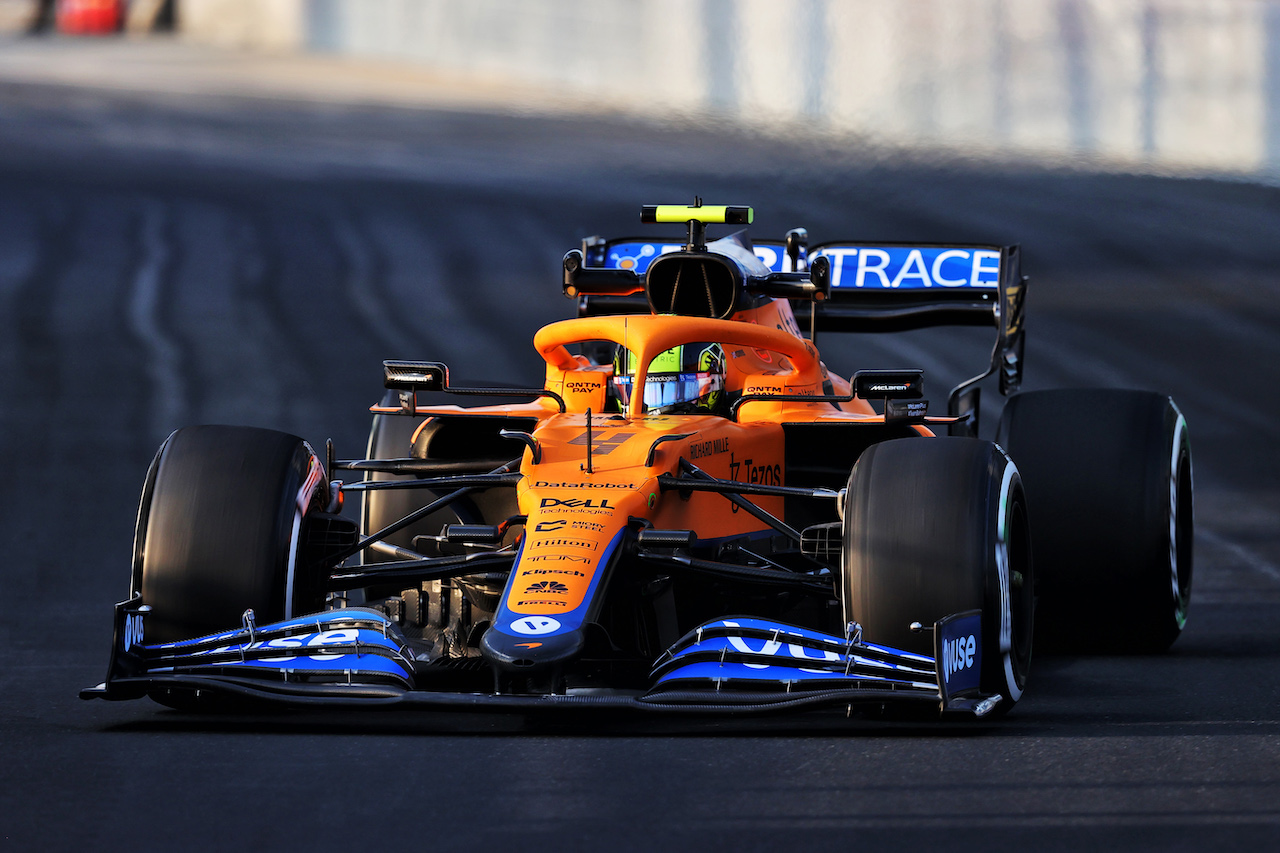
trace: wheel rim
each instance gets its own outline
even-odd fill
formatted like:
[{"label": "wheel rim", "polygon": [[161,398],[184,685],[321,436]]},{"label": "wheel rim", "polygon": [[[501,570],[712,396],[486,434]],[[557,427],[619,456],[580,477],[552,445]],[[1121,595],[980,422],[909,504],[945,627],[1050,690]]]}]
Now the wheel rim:
[{"label": "wheel rim", "polygon": [[1007,545],[1011,585],[1010,608],[1011,636],[1010,648],[1006,657],[1006,678],[1015,680],[1019,691],[1024,687],[1032,655],[1034,592],[1032,560],[1024,500],[1019,489],[1012,504]]},{"label": "wheel rim", "polygon": [[304,515],[312,503],[324,479],[325,471],[311,447],[304,443],[310,456],[307,475],[296,496],[292,525],[288,546],[285,583],[284,618],[289,619],[301,614],[295,613],[295,601],[298,594],[296,581],[297,561],[301,526]]},{"label": "wheel rim", "polygon": [[1000,620],[999,645],[1005,685],[1010,701],[1015,702],[1020,699],[1030,664],[1032,639],[1033,579],[1025,506],[1020,477],[1013,463],[1007,460],[1001,483],[996,548],[996,560],[1000,589]]},{"label": "wheel rim", "polygon": [[1180,632],[1185,626],[1191,589],[1193,536],[1192,473],[1185,420],[1179,412],[1175,426],[1170,464],[1168,520],[1169,530],[1169,554],[1170,576],[1176,630]]}]

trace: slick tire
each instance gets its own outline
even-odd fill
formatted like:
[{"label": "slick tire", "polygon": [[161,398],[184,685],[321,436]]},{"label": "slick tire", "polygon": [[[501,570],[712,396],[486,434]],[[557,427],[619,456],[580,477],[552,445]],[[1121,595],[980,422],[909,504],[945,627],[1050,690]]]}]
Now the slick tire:
[{"label": "slick tire", "polygon": [[167,438],[153,461],[141,499],[135,535],[132,588],[151,609],[144,623],[147,643],[176,641],[240,627],[245,610],[253,609],[258,625],[321,609],[324,600],[318,586],[301,577],[297,559],[302,518],[313,501],[321,499],[325,490],[323,466],[301,438],[270,430],[233,426],[198,426],[178,430]]},{"label": "slick tire", "polygon": [[934,656],[932,631],[911,632],[914,621],[928,628],[946,615],[977,609],[982,612],[981,692],[1002,697],[995,713],[1006,713],[1021,698],[1031,665],[1034,607],[1034,579],[1026,507],[1018,470],[995,444],[967,437],[897,439],[876,444],[863,453],[850,474],[844,507],[842,592],[845,620],[861,624],[865,641]]},{"label": "slick tire", "polygon": [[1193,523],[1191,446],[1185,419],[1169,397],[1149,392],[1092,389],[1026,392],[1008,400],[996,436],[1022,473],[1037,556],[1038,593],[1037,648],[1058,653],[1149,653],[1167,650],[1185,626],[1191,596]]}]

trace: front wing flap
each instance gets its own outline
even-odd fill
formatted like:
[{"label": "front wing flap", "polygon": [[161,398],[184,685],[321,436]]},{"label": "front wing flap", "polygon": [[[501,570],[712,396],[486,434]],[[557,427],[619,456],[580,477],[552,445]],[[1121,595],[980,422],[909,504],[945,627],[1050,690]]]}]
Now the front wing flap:
[{"label": "front wing flap", "polygon": [[145,643],[145,619],[148,608],[137,598],[116,605],[115,635],[107,679],[100,685],[80,692],[83,698],[129,699],[157,690],[190,688],[262,698],[296,697],[303,701],[327,698],[395,698],[415,685],[413,653],[394,624],[380,612],[358,608],[335,610],[256,627],[249,618],[243,628],[178,642],[155,644]]},{"label": "front wing flap", "polygon": [[378,611],[350,607],[258,627],[249,622],[240,629],[174,643],[145,644],[145,607],[137,598],[117,605],[115,638],[107,680],[80,693],[82,698],[130,699],[157,692],[178,690],[299,705],[396,705],[450,710],[535,711],[562,708],[595,708],[686,713],[743,713],[794,710],[819,707],[929,704],[949,715],[984,716],[999,699],[978,693],[976,672],[980,662],[978,611],[946,617],[934,626],[937,648],[962,650],[945,660],[865,642],[856,626],[845,640],[801,627],[748,616],[707,621],[674,644],[655,662],[648,691],[595,689],[550,695],[442,692],[418,688],[416,652],[391,620]]},{"label": "front wing flap", "polygon": [[710,682],[717,689],[746,683],[756,688],[769,683],[786,692],[801,685],[846,688],[863,681],[876,687],[927,693],[935,701],[939,696],[933,658],[862,642],[856,635],[847,641],[802,628],[748,617],[710,621],[684,637],[666,653],[655,668],[656,689],[679,684],[698,685]]},{"label": "front wing flap", "polygon": [[660,658],[653,671],[654,685],[644,698],[657,701],[679,697],[684,701],[697,701],[697,696],[715,696],[714,701],[723,704],[742,696],[774,695],[776,701],[814,699],[826,704],[859,705],[929,703],[948,715],[983,716],[995,707],[1000,698],[979,693],[981,612],[970,611],[941,619],[932,629],[937,649],[965,649],[966,654],[932,657],[863,641],[860,628],[854,625],[845,640],[801,627],[749,617],[739,617],[710,621],[686,635]]}]

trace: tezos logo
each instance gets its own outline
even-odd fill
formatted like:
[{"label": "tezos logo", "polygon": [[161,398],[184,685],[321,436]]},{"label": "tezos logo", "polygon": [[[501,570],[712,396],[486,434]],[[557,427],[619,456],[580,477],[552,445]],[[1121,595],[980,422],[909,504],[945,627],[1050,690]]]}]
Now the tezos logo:
[{"label": "tezos logo", "polygon": [[971,634],[966,637],[961,637],[954,640],[944,640],[942,651],[944,674],[948,681],[951,675],[967,669],[973,665],[976,648],[975,636]]},{"label": "tezos logo", "polygon": [[520,634],[533,636],[553,633],[561,628],[561,623],[556,619],[546,616],[528,616],[514,620],[511,624],[511,629]]}]

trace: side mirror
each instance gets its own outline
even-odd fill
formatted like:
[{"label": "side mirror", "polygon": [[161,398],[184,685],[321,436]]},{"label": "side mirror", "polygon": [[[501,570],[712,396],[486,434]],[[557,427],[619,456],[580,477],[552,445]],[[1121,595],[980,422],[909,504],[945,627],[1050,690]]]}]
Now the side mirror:
[{"label": "side mirror", "polygon": [[383,362],[384,372],[384,387],[393,390],[416,392],[427,391],[446,391],[448,386],[448,367],[443,363],[419,361],[387,360]]},{"label": "side mirror", "polygon": [[910,369],[908,370],[860,370],[855,373],[852,382],[856,396],[863,399],[918,399],[923,397],[923,370]]}]

